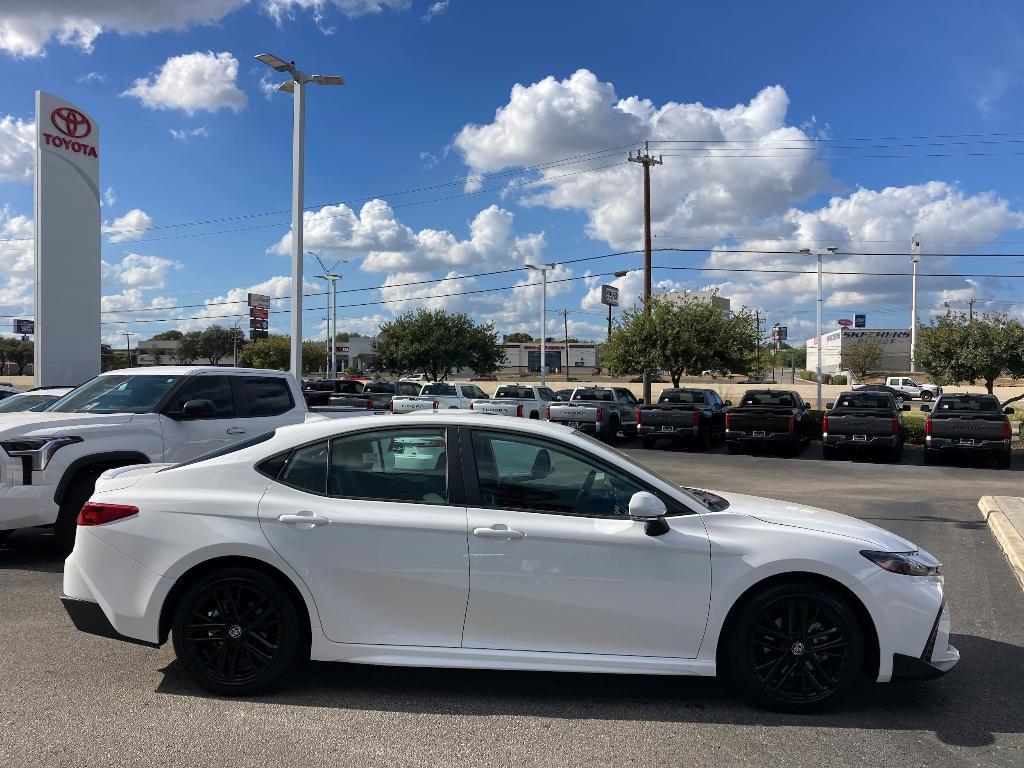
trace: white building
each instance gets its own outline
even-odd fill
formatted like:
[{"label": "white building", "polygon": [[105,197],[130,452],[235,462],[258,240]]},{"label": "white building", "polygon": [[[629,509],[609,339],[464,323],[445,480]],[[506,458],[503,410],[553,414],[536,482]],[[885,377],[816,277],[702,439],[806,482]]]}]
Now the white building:
[{"label": "white building", "polygon": [[[569,343],[567,351],[565,342],[546,342],[545,347],[546,364],[548,372],[562,372],[567,367],[582,374],[591,374],[598,365],[597,358],[597,345],[593,343]],[[540,371],[540,342],[520,344],[504,344],[505,358],[500,369],[504,373],[524,373]]]},{"label": "white building", "polygon": [[695,300],[708,303],[717,308],[724,314],[731,312],[731,303],[730,299],[719,296],[715,290],[711,289],[703,289],[695,291],[686,290],[684,291],[669,291],[660,295],[676,303],[682,303],[689,300]]},{"label": "white building", "polygon": [[[910,329],[869,329],[839,328],[822,334],[821,341],[822,365],[821,369],[823,373],[837,373],[844,370],[841,363],[841,355],[853,344],[865,339],[872,339],[882,344],[883,354],[878,367],[880,371],[908,371],[910,367],[910,345],[911,333]],[[807,369],[815,370],[818,340],[815,336],[806,341],[807,359]]]}]

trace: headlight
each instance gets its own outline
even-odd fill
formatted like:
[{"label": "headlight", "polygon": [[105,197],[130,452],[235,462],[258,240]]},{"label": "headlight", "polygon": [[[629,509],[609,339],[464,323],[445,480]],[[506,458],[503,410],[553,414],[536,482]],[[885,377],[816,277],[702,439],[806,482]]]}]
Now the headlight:
[{"label": "headlight", "polygon": [[64,446],[80,442],[82,438],[75,436],[49,436],[45,437],[32,437],[14,438],[10,440],[0,441],[0,445],[10,457],[31,457],[32,470],[39,471],[44,470],[55,452]]},{"label": "headlight", "polygon": [[898,574],[916,576],[937,576],[942,574],[942,564],[930,554],[922,550],[906,552],[886,552],[863,550],[860,554],[885,570]]}]

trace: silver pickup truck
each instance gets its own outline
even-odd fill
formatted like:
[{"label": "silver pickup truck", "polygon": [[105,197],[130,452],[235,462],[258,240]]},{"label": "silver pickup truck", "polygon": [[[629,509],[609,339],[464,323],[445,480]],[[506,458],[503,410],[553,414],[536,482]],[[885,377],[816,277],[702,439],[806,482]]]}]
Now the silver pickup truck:
[{"label": "silver pickup truck", "polygon": [[493,415],[499,415],[537,419],[544,418],[547,406],[554,402],[558,401],[558,397],[553,390],[545,386],[512,384],[499,386],[491,399],[474,401],[470,409]]},{"label": "silver pickup truck", "polygon": [[1014,408],[1002,408],[999,401],[994,395],[980,394],[941,394],[932,406],[922,405],[922,410],[929,412],[925,425],[925,437],[924,460],[926,464],[933,464],[942,456],[953,454],[969,454],[993,457],[1000,468],[1009,468],[1011,461],[1012,426],[1007,415],[1014,413]]},{"label": "silver pickup truck", "polygon": [[574,390],[569,403],[552,403],[547,410],[548,421],[564,424],[589,434],[595,435],[606,441],[610,442],[617,438],[619,433],[632,437],[637,436],[637,409],[640,403],[629,389],[617,387],[579,387]]},{"label": "silver pickup truck", "polygon": [[474,384],[462,383],[435,382],[424,384],[418,396],[395,395],[392,399],[390,405],[391,412],[395,414],[408,413],[421,410],[442,409],[468,409],[475,401],[488,398],[486,393]]}]

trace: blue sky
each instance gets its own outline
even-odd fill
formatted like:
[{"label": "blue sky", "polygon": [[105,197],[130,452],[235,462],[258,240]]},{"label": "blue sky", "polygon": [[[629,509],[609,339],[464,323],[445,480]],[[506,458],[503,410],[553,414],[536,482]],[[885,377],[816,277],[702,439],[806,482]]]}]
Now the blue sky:
[{"label": "blue sky", "polygon": [[[805,256],[747,252],[840,246],[841,252],[826,283],[828,321],[865,311],[873,328],[909,324],[909,280],[875,273],[908,271],[909,258],[856,253],[903,253],[916,229],[927,253],[1024,253],[1022,92],[1022,15],[1015,3],[887,3],[867,2],[834,10],[819,3],[730,3],[495,2],[394,0],[185,0],[168,8],[142,8],[130,0],[9,0],[0,29],[0,286],[0,314],[30,315],[31,153],[24,143],[37,87],[83,105],[103,126],[102,185],[111,192],[104,208],[104,337],[129,329],[145,337],[162,330],[232,323],[246,289],[287,294],[291,111],[289,96],[263,90],[272,72],[251,57],[262,50],[296,58],[303,70],[345,75],[344,88],[310,87],[307,116],[307,245],[340,264],[346,290],[339,301],[340,328],[371,332],[378,322],[422,303],[471,312],[507,331],[536,328],[540,297],[536,286],[471,294],[535,281],[527,272],[468,277],[542,261],[578,260],[641,246],[639,167],[625,163],[627,147],[652,138],[666,164],[653,170],[656,246],[707,250],[655,253],[655,280],[666,290],[714,285],[736,302],[763,309],[801,340],[813,326],[813,279]],[[635,255],[561,265],[549,292],[549,308],[570,310],[570,332],[590,339],[604,336],[598,273],[638,267]],[[1020,313],[1019,278],[923,278],[922,314],[975,297],[979,308]],[[1021,258],[930,255],[921,271],[963,274],[1023,274]],[[323,335],[324,297],[314,297],[305,316],[307,337]],[[626,300],[635,298],[641,281],[637,272],[618,280]],[[287,329],[287,313],[273,314],[272,330]],[[500,173],[479,183],[462,179]],[[310,258],[307,279],[319,269]]]}]

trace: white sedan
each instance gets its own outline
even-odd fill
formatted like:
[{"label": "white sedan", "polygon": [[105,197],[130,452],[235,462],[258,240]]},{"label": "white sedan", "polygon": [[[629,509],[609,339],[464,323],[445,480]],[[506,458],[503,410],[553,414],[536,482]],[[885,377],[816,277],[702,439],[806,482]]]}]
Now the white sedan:
[{"label": "white sedan", "polygon": [[812,711],[837,701],[864,677],[878,681],[939,676],[956,665],[960,655],[949,643],[949,616],[939,562],[915,545],[874,525],[824,510],[737,494],[682,488],[594,439],[556,424],[442,410],[401,420],[376,416],[289,426],[187,464],[138,466],[107,471],[81,513],[75,549],[66,562],[62,601],[79,630],[157,647],[171,637],[184,668],[206,687],[221,694],[243,694],[283,683],[294,664],[306,659],[389,665],[708,676],[728,670],[754,698],[773,707]]}]

